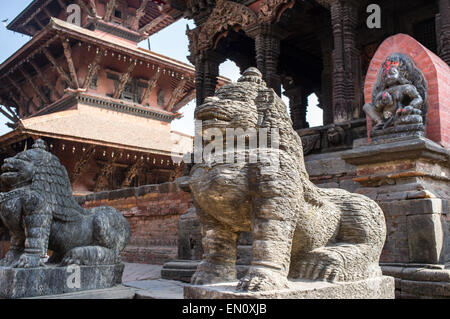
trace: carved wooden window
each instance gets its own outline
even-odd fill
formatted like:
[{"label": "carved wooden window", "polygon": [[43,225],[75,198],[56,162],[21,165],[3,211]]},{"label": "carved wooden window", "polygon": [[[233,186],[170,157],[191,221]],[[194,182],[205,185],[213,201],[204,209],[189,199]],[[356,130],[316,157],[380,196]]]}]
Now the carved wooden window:
[{"label": "carved wooden window", "polygon": [[436,53],[437,51],[436,30],[435,23],[435,19],[434,18],[416,23],[413,27],[414,38],[419,42],[425,46],[430,50]]}]

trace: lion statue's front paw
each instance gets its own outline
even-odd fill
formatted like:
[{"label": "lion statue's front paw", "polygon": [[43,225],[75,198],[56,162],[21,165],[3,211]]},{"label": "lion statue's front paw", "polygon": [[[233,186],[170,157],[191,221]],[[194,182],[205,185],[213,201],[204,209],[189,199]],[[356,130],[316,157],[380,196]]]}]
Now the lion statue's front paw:
[{"label": "lion statue's front paw", "polygon": [[197,285],[205,285],[217,283],[222,282],[228,282],[236,280],[236,271],[234,265],[217,265],[205,261],[201,262],[191,280],[191,283]]},{"label": "lion statue's front paw", "polygon": [[34,254],[23,253],[18,260],[16,265],[14,265],[14,268],[33,268],[44,267],[45,265],[43,260],[40,255]]},{"label": "lion statue's front paw", "polygon": [[277,271],[261,267],[256,268],[251,266],[246,276],[241,279],[237,287],[237,291],[263,291],[276,290],[288,288],[288,282],[287,278]]}]

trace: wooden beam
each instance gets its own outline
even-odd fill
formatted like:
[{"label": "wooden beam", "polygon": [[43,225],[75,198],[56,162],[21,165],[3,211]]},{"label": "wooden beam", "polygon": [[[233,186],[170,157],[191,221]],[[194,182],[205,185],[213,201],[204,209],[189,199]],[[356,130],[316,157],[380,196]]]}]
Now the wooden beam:
[{"label": "wooden beam", "polygon": [[133,61],[128,67],[125,73],[122,74],[119,80],[118,86],[117,87],[113,95],[114,100],[115,99],[119,99],[130,77],[130,76],[136,65],[136,61]]},{"label": "wooden beam", "polygon": [[91,9],[94,16],[97,16],[97,12],[95,0],[89,0],[89,4]]},{"label": "wooden beam", "polygon": [[45,6],[43,9],[43,10],[45,13],[49,18],[50,20],[53,16]]},{"label": "wooden beam", "polygon": [[58,3],[62,10],[63,9],[66,13],[67,7],[67,5],[62,1],[64,0],[57,0]]},{"label": "wooden beam", "polygon": [[161,15],[157,17],[150,22],[139,30],[138,32],[142,34],[147,32],[149,31],[158,25],[162,22],[167,18],[166,15],[162,14]]},{"label": "wooden beam", "polygon": [[31,21],[41,12],[41,8],[47,7],[49,3],[53,1],[54,0],[47,0],[45,3],[40,6],[37,10],[33,12],[25,22],[20,25],[24,26],[26,25]]},{"label": "wooden beam", "polygon": [[182,100],[181,100],[177,103],[176,103],[172,109],[172,112],[176,112],[191,100],[195,98],[196,93],[195,88],[191,88],[193,89],[189,90]]},{"label": "wooden beam", "polygon": [[[33,98],[28,97],[20,86],[9,76],[6,77],[6,78],[9,82],[13,84],[13,85],[22,97],[24,104],[27,103],[31,104],[37,109],[38,109],[37,105],[36,105],[32,99]],[[31,114],[30,108],[29,104],[26,111],[26,113]]]},{"label": "wooden beam", "polygon": [[43,81],[46,87],[47,86],[50,90],[50,100],[53,101],[52,96],[55,92],[55,86],[51,83],[50,82],[47,77],[41,70],[34,61],[30,61],[29,63],[30,63],[38,75]]},{"label": "wooden beam", "polygon": [[94,76],[98,71],[100,67],[100,62],[103,54],[103,50],[99,50],[94,59],[93,62],[89,64],[88,69],[88,73],[86,77],[82,87],[83,89],[87,89],[90,85]]},{"label": "wooden beam", "polygon": [[78,5],[90,16],[95,16],[92,11],[90,7],[89,8],[83,0],[77,0]]},{"label": "wooden beam", "polygon": [[126,173],[126,175],[122,183],[121,188],[126,188],[130,187],[131,183],[135,176],[137,176],[141,171],[144,166],[144,160],[140,159],[137,161],[131,166],[130,167]]},{"label": "wooden beam", "polygon": [[116,0],[109,0],[109,2],[107,4],[105,13],[103,18],[106,22],[110,21],[114,10],[116,6]]},{"label": "wooden beam", "polygon": [[62,38],[61,37],[61,41],[64,49],[64,53],[69,69],[69,71],[74,87],[78,89],[79,88],[79,84],[77,75],[75,67],[72,58],[72,51],[68,39],[66,40]]},{"label": "wooden beam", "polygon": [[140,105],[141,103],[142,105],[149,96],[151,92],[155,87],[160,76],[162,72],[158,72],[158,70],[148,82],[148,84],[143,93],[142,97],[140,101]]},{"label": "wooden beam", "polygon": [[7,112],[1,107],[0,108],[0,113],[1,113],[11,121],[13,122],[17,122],[16,121],[12,115]]},{"label": "wooden beam", "polygon": [[109,179],[112,175],[114,172],[116,168],[114,165],[116,158],[117,157],[113,157],[115,158],[110,159],[107,164],[104,165],[104,166],[97,177],[95,181],[94,192],[99,192],[97,191],[105,190],[105,188],[110,188],[110,184]]},{"label": "wooden beam", "polygon": [[49,100],[47,98],[37,86],[36,84],[28,73],[23,70],[23,68],[19,67],[19,70],[24,77],[28,82],[37,95],[41,101],[42,104],[48,104],[49,102]]},{"label": "wooden beam", "polygon": [[17,114],[14,110],[12,110],[10,106],[6,105],[4,105],[5,107],[13,117],[16,122],[17,120],[18,122],[19,118]]},{"label": "wooden beam", "polygon": [[138,30],[139,28],[139,24],[140,20],[145,14],[145,9],[148,3],[148,0],[143,0],[139,8],[137,9],[135,18],[133,24],[133,30]]},{"label": "wooden beam", "polygon": [[16,102],[16,110],[15,114],[16,114],[18,118],[20,118],[20,114],[18,113],[19,107],[20,109],[21,104],[19,100],[18,101],[15,95],[14,95],[12,91],[11,92],[10,90],[9,95],[12,101],[14,101],[15,104]]},{"label": "wooden beam", "polygon": [[48,50],[48,49],[44,47],[42,50],[43,50],[43,52],[47,58],[51,63],[57,71],[58,73],[63,79],[65,81],[70,85],[72,81],[71,80],[69,76],[67,75],[66,71],[62,68],[60,64],[58,64],[54,57],[51,54]]},{"label": "wooden beam", "polygon": [[185,77],[184,79],[181,80],[175,89],[172,93],[172,95],[168,104],[166,110],[170,112],[178,99],[179,99],[182,94],[183,94],[185,85],[187,81]]},{"label": "wooden beam", "polygon": [[44,28],[44,26],[39,20],[36,16],[34,19],[34,20],[38,26],[42,29]]},{"label": "wooden beam", "polygon": [[73,170],[70,175],[70,180],[72,184],[76,182],[80,176],[84,173],[89,166],[90,165],[88,165],[90,161],[95,154],[95,148],[93,145],[89,145],[87,149],[83,152],[81,156],[76,163]]}]

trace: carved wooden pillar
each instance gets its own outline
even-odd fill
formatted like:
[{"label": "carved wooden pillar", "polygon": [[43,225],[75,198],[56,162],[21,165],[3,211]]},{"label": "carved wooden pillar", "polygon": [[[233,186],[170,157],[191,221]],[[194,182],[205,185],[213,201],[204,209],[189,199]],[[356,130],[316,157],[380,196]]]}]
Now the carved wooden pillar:
[{"label": "carved wooden pillar", "polygon": [[197,106],[202,104],[205,98],[214,95],[216,89],[217,83],[217,78],[219,74],[219,65],[224,61],[224,57],[217,53],[212,51],[207,52],[202,52],[197,55],[195,59],[195,69],[196,71],[195,76],[197,96]]},{"label": "carved wooden pillar", "polygon": [[300,86],[296,86],[291,88],[286,89],[283,93],[285,95],[289,98],[289,104],[292,122],[293,122],[293,128],[296,130],[310,127],[306,119],[306,115],[308,103],[308,93],[305,89]]},{"label": "carved wooden pillar", "polygon": [[280,45],[282,37],[284,34],[281,30],[274,25],[265,24],[261,24],[246,32],[255,39],[255,47],[257,68],[262,72],[263,78],[267,83],[268,87],[273,88],[275,92],[279,95],[281,94],[281,79],[278,70],[278,66],[280,51]]},{"label": "carved wooden pillar", "polygon": [[350,120],[355,117],[359,117],[362,102],[361,97],[361,86],[362,84],[359,57],[359,53],[356,47],[356,34],[355,29],[357,22],[357,15],[356,4],[350,0],[333,0],[331,3],[331,22],[333,30],[333,40],[334,44],[333,59],[333,123],[340,123]]},{"label": "carved wooden pillar", "polygon": [[438,30],[439,28],[437,43],[438,41],[438,50],[439,55],[446,63],[450,65],[450,0],[439,0],[439,21]]},{"label": "carved wooden pillar", "polygon": [[333,39],[331,35],[331,30],[330,26],[323,28],[319,30],[318,35],[320,39],[321,44],[322,58],[322,62],[321,87],[319,97],[318,95],[320,106],[323,111],[323,125],[333,124],[333,57]]}]

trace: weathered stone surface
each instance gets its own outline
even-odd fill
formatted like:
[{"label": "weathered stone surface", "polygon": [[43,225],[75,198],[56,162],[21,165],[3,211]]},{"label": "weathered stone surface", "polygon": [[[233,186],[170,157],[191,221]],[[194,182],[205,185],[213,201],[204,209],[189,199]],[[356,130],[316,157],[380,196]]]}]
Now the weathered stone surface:
[{"label": "weathered stone surface", "polygon": [[267,291],[253,292],[235,292],[236,283],[229,283],[215,284],[204,286],[198,286],[188,285],[184,287],[184,298],[187,299],[394,299],[394,278],[384,276],[367,279],[360,281],[351,282],[333,283],[317,281],[309,281],[305,280],[289,282],[289,287],[284,289]]},{"label": "weathered stone surface", "polygon": [[409,261],[413,263],[421,263],[434,264],[445,263],[446,254],[445,245],[446,245],[447,227],[445,220],[441,214],[424,214],[420,215],[412,215],[407,217],[408,247],[409,245]]},{"label": "weathered stone surface", "polygon": [[197,267],[200,262],[199,260],[178,260],[174,261],[165,263],[161,272],[161,278],[169,280],[176,280],[188,283],[190,282],[192,277],[196,271]]},{"label": "weathered stone surface", "polygon": [[437,269],[412,267],[390,266],[382,266],[383,274],[388,276],[392,276],[396,278],[396,294],[398,298],[450,298],[450,269]]},{"label": "weathered stone surface", "polygon": [[0,267],[0,297],[9,299],[18,298],[61,294],[87,290],[109,288],[120,284],[124,267],[122,263],[112,265],[79,266],[80,275],[79,280],[80,288],[76,287],[77,280],[74,276],[76,275],[74,268],[62,267],[51,265],[44,267],[23,269],[23,268]]},{"label": "weathered stone surface", "polygon": [[179,281],[171,280],[159,279],[157,280],[149,280],[130,282],[125,284],[126,286],[131,287],[136,289],[135,299],[183,299],[183,289],[186,284]]},{"label": "weathered stone surface", "polygon": [[130,235],[130,228],[128,223],[119,211],[111,207],[102,206],[89,210],[82,208],[73,197],[70,181],[66,170],[60,163],[57,157],[46,151],[44,142],[38,139],[31,149],[21,152],[14,157],[5,159],[2,168],[1,182],[11,191],[0,194],[0,225],[9,231],[11,238],[11,248],[1,262],[1,266],[21,268],[35,268],[44,266],[44,259],[48,249],[54,251],[49,262],[64,265],[76,264],[83,265],[110,265],[120,262],[119,252],[127,245]]},{"label": "weathered stone surface", "polygon": [[116,300],[125,299],[134,299],[136,295],[136,290],[132,288],[121,286],[115,286],[117,287],[103,289],[82,291],[62,294],[45,296],[24,298],[25,299],[84,299],[82,300],[91,299],[96,299],[94,300],[103,299],[112,299]]},{"label": "weathered stone surface", "polygon": [[[304,162],[301,139],[292,128],[292,124],[285,105],[272,89],[267,88],[258,70],[252,68],[245,71],[238,83],[225,86],[218,90],[215,97],[207,98],[205,103],[196,108],[196,118],[203,121],[203,130],[233,128],[279,130],[279,148],[255,148],[250,145],[248,149],[230,153],[235,163],[223,163],[224,157],[212,157],[210,161],[195,164],[190,173],[190,185],[197,214],[202,227],[204,258],[192,280],[193,284],[207,284],[236,280],[237,240],[240,232],[253,232],[253,260],[248,272],[239,282],[239,288],[243,291],[269,291],[283,289],[289,285],[288,277],[328,281],[347,282],[379,277],[381,273],[378,263],[386,232],[383,213],[376,203],[366,197],[337,189],[320,189],[309,181]],[[262,151],[272,163],[280,162],[276,170],[265,170],[267,164],[260,159],[255,163],[235,161],[242,154],[244,158]]]}]

